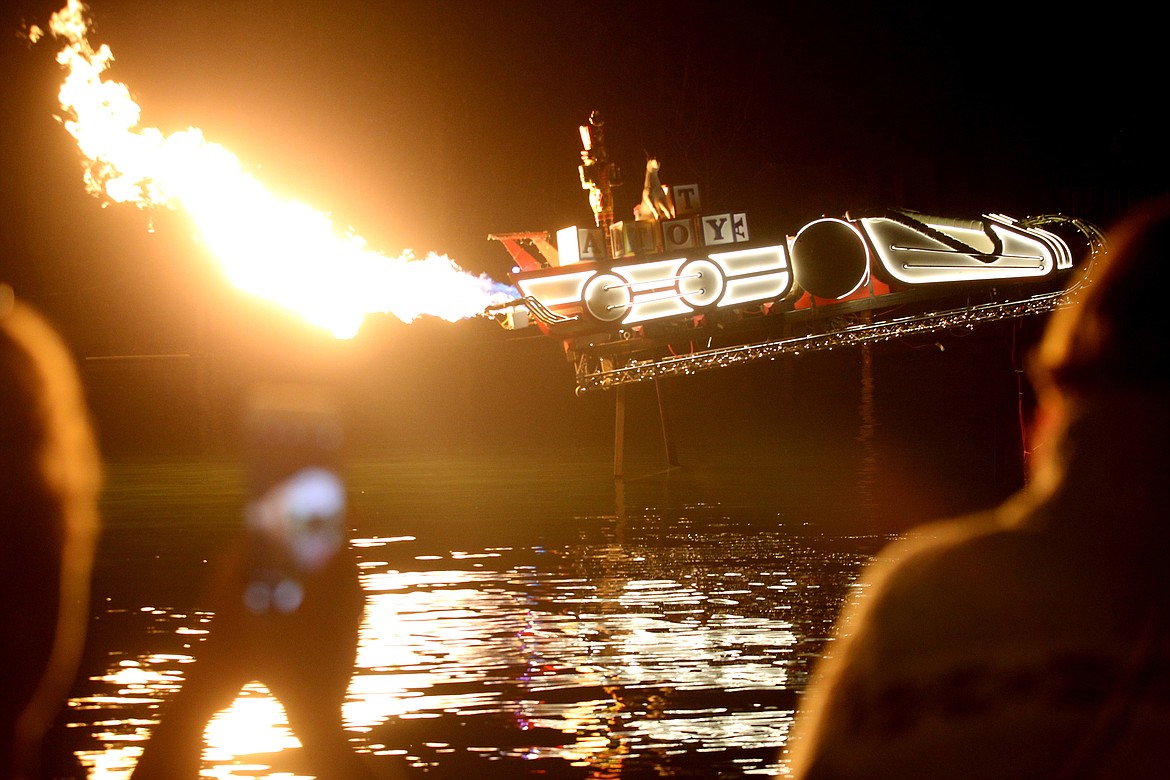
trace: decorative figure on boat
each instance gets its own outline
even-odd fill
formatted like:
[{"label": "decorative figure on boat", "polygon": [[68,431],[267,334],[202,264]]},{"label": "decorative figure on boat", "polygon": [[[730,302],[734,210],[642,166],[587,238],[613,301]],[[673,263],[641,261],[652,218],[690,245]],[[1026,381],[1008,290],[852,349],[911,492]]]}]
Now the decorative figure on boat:
[{"label": "decorative figure on boat", "polygon": [[588,125],[581,125],[579,129],[583,147],[579,172],[582,188],[588,190],[591,208],[594,213],[596,226],[607,232],[609,227],[613,222],[614,209],[612,189],[621,185],[619,166],[609,160],[604,138],[604,121],[599,111],[594,110],[590,115]]},{"label": "decorative figure on boat", "polygon": [[668,188],[661,184],[658,173],[660,169],[659,161],[652,158],[647,160],[644,187],[641,203],[634,206],[634,216],[637,221],[644,221],[675,218],[675,208]]}]

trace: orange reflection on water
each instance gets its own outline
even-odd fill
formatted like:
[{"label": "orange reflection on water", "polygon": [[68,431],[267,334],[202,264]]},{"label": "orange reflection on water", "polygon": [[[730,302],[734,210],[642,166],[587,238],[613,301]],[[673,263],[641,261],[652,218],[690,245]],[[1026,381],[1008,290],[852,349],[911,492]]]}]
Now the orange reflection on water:
[{"label": "orange reflection on water", "polygon": [[[70,709],[77,714],[95,711],[105,715],[140,712],[158,704],[181,686],[182,674],[173,665],[193,661],[190,655],[158,654],[135,660],[123,659],[107,673],[93,679],[114,687],[110,694],[76,698],[70,701]],[[115,780],[128,777],[141,753],[153,720],[143,717],[128,716],[123,718],[105,718],[91,723],[73,723],[73,728],[96,727],[93,737],[105,745],[104,749],[78,751],[76,755],[81,765],[88,770],[91,780]]]},{"label": "orange reflection on water", "polygon": [[[362,629],[355,677],[352,682],[345,711],[347,724],[355,729],[372,728],[394,718],[421,718],[437,713],[460,716],[503,712],[522,731],[538,727],[563,732],[563,744],[525,747],[525,758],[553,757],[586,764],[608,749],[607,713],[615,703],[608,697],[549,707],[540,691],[542,677],[556,678],[553,688],[565,684],[564,675],[571,677],[570,687],[599,691],[604,679],[599,668],[587,665],[543,664],[533,657],[545,640],[577,642],[575,620],[559,627],[525,604],[505,577],[481,570],[449,569],[400,571],[376,562],[364,565],[363,586],[367,594],[367,613]],[[454,551],[448,554],[452,562],[500,558],[500,550],[478,552]],[[365,538],[354,543],[368,555],[380,541]],[[421,556],[416,559],[439,562],[446,556]],[[499,746],[484,744],[483,749],[503,752]]]},{"label": "orange reflection on water", "polygon": [[[289,727],[283,706],[260,683],[252,683],[245,686],[231,706],[217,714],[209,723],[205,731],[204,760],[213,764],[212,776],[221,778],[256,777],[257,773],[271,770],[272,766],[264,760],[285,750],[301,748],[301,744]],[[297,778],[302,776],[281,772],[266,777]]]},{"label": "orange reflection on water", "polygon": [[[180,688],[184,677],[182,667],[195,661],[190,654],[158,653],[117,662],[108,673],[91,679],[114,689],[110,693],[72,699],[69,706],[76,716],[99,711],[105,718],[87,723],[72,723],[73,728],[91,728],[93,738],[103,745],[102,749],[77,751],[76,756],[91,780],[121,780],[130,776],[152,728],[157,722],[157,707]],[[245,686],[231,706],[215,715],[205,729],[204,760],[210,764],[208,775],[221,778],[253,778],[258,776],[290,778],[302,777],[288,772],[272,772],[271,758],[287,750],[300,748],[301,744],[289,728],[283,707],[262,684],[254,683]],[[188,615],[150,607],[149,612],[157,623],[170,624],[173,637],[180,638],[206,636],[206,629],[188,627]],[[208,621],[204,612],[195,617],[200,623]],[[107,717],[125,712],[127,717]]]},{"label": "orange reflection on water", "polygon": [[[282,706],[261,684],[250,684],[245,687],[230,707],[216,714],[206,727],[204,760],[211,764],[208,775],[221,778],[253,778],[273,768],[269,763],[260,759],[302,746],[290,729]],[[150,729],[157,721],[143,718],[124,718],[93,723],[106,729],[92,735],[106,746],[102,750],[78,751],[77,756],[91,780],[119,780],[129,777],[141,753]],[[175,688],[179,683],[172,673],[151,670],[135,662],[123,662],[121,669],[101,679],[127,684],[126,695],[78,698],[71,703],[75,709],[92,708],[116,709],[159,702],[160,692]],[[268,777],[295,778],[302,776],[282,772],[260,775]]]},{"label": "orange reflection on water", "polygon": [[[622,542],[588,537],[563,546],[459,547],[404,535],[354,539],[367,603],[343,719],[355,747],[376,765],[474,772],[492,762],[523,774],[538,767],[551,776],[614,778],[652,768],[667,774],[717,761],[734,776],[778,774],[773,758],[786,741],[799,687],[863,556],[851,540],[842,550],[814,549],[782,529],[749,529],[751,533],[729,532],[717,516],[707,537],[694,533],[689,516],[645,520],[647,531],[632,527]],[[81,736],[101,749],[76,751],[95,778],[128,778],[161,703],[179,688],[208,617],[152,608],[121,611],[135,625],[117,633],[152,652],[115,651],[106,674],[89,679],[99,694],[72,702]],[[218,777],[294,777],[301,759],[280,703],[257,684],[208,725],[205,773]]]}]

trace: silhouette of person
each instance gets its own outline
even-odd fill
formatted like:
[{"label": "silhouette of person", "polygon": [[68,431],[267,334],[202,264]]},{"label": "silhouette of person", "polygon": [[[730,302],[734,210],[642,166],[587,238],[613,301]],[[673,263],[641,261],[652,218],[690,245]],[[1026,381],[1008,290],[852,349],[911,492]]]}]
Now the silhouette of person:
[{"label": "silhouette of person", "polygon": [[99,526],[97,507],[101,478],[98,450],[76,369],[66,346],[48,321],[15,298],[11,288],[0,284],[0,575],[4,579],[0,600],[0,623],[4,632],[0,664],[0,778],[38,778],[43,738],[69,692],[83,648],[89,611],[90,575]]},{"label": "silhouette of person", "polygon": [[284,706],[291,728],[303,746],[305,758],[318,778],[366,778],[368,771],[347,740],[341,709],[353,671],[364,602],[355,559],[347,544],[345,489],[339,473],[342,431],[324,399],[301,388],[267,388],[255,394],[247,422],[252,453],[251,494],[240,542],[223,560],[211,584],[210,606],[214,612],[208,638],[198,650],[182,688],[165,707],[132,776],[136,780],[194,780],[200,774],[204,729],[213,715],[231,704],[243,685],[261,681]]},{"label": "silhouette of person", "polygon": [[797,718],[787,756],[794,778],[1136,778],[1165,776],[1166,743],[1170,730],[1170,511],[1162,490],[1170,470],[1170,382],[1160,297],[1170,265],[1170,203],[1145,206],[1117,225],[1080,301],[1053,314],[1030,367],[1039,402],[1037,428],[1045,443],[1035,452],[1029,484],[999,507],[975,517],[929,525],[881,553],[863,574],[861,597],[840,617],[838,638],[820,664]]}]

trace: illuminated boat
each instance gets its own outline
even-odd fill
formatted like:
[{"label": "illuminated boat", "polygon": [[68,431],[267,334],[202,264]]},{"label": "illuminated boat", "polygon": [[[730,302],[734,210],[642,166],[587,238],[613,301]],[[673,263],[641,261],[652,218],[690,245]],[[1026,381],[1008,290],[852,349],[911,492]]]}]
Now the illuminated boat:
[{"label": "illuminated boat", "polygon": [[582,130],[582,186],[590,191],[596,225],[558,230],[555,247],[549,233],[496,234],[515,260],[511,280],[522,296],[488,311],[507,329],[534,327],[561,340],[576,366],[578,392],[730,365],[738,362],[1045,312],[1067,300],[1103,243],[1098,229],[1083,220],[1057,215],[1018,219],[991,213],[972,219],[942,218],[900,209],[822,218],[806,224],[780,244],[753,243],[747,213],[732,211],[704,212],[698,185],[661,186],[656,161],[650,162],[636,220],[614,222],[609,188],[615,185],[615,168],[606,159],[596,116]]}]

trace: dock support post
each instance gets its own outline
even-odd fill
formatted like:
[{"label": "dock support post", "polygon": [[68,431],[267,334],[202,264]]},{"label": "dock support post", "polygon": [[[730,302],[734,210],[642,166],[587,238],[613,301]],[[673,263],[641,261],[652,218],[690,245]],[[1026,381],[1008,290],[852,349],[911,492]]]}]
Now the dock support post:
[{"label": "dock support post", "polygon": [[668,468],[675,468],[679,465],[669,410],[667,404],[666,390],[660,378],[655,378],[654,382],[657,396],[662,431]]},{"label": "dock support post", "polygon": [[614,479],[620,481],[623,477],[624,466],[625,420],[625,385],[619,385],[615,390],[616,401],[615,406],[614,460]]}]

